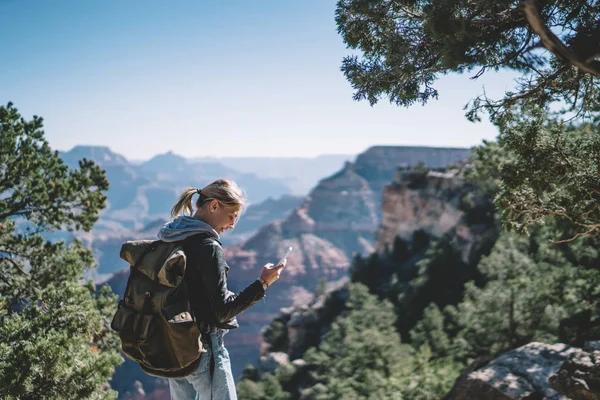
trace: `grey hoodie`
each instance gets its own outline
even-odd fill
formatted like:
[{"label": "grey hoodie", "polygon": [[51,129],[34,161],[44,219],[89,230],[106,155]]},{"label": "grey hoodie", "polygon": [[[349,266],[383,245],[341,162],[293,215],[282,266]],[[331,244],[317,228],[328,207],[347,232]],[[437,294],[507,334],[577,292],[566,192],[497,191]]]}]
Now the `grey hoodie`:
[{"label": "grey hoodie", "polygon": [[165,224],[159,231],[157,235],[157,238],[165,242],[172,242],[179,241],[200,233],[207,233],[219,240],[219,235],[210,225],[199,219],[189,216],[180,216]]}]

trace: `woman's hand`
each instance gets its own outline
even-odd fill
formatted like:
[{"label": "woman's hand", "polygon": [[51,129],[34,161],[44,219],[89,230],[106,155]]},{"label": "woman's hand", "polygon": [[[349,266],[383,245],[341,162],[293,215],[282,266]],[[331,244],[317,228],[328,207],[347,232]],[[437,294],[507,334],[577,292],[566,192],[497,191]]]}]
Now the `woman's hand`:
[{"label": "woman's hand", "polygon": [[260,277],[260,279],[266,282],[268,286],[275,282],[280,276],[282,269],[287,265],[287,261],[285,258],[282,263],[276,266],[271,263],[266,264],[263,268]]}]

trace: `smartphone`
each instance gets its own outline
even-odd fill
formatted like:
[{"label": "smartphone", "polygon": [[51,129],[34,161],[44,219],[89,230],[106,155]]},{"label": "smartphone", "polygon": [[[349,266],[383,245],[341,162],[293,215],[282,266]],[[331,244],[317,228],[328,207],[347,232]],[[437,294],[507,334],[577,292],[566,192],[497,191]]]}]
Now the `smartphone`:
[{"label": "smartphone", "polygon": [[290,245],[286,253],[282,259],[276,264],[274,265],[277,266],[283,263],[284,261],[288,256],[293,249]]}]

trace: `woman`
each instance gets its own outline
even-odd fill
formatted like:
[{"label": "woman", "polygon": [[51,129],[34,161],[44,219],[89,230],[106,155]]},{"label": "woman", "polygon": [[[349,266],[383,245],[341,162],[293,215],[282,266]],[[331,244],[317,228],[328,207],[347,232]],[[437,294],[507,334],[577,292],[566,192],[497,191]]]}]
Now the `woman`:
[{"label": "woman", "polygon": [[[227,290],[227,275],[229,268],[226,263],[218,234],[234,227],[245,204],[244,192],[231,180],[217,180],[201,189],[188,189],[181,196],[171,212],[173,220],[163,226],[159,232],[158,238],[168,242],[181,241],[187,260],[184,280],[188,289],[191,306],[201,330],[206,333],[203,341],[207,344],[207,352],[203,354],[198,363],[193,365],[188,376],[181,378],[169,378],[171,400],[204,399],[226,400],[238,398],[231,370],[229,355],[223,343],[223,335],[230,330],[238,327],[236,316],[264,297],[266,288],[278,279],[286,261],[276,267],[269,263],[263,267],[260,277],[237,295]],[[193,214],[192,197],[197,194],[196,210]]]}]

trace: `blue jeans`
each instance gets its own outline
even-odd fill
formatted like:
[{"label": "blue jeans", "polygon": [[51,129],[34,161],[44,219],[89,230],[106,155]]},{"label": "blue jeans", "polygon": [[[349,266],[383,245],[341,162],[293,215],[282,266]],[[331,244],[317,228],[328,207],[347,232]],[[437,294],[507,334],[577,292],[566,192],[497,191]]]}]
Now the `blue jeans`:
[{"label": "blue jeans", "polygon": [[[212,328],[210,333],[212,345],[202,356],[198,368],[188,376],[181,378],[168,378],[171,400],[237,400],[236,390],[231,368],[229,354],[224,345],[223,336],[229,331],[224,329]],[[211,352],[214,352],[214,359],[215,365],[212,380],[210,374],[210,364]]]}]

